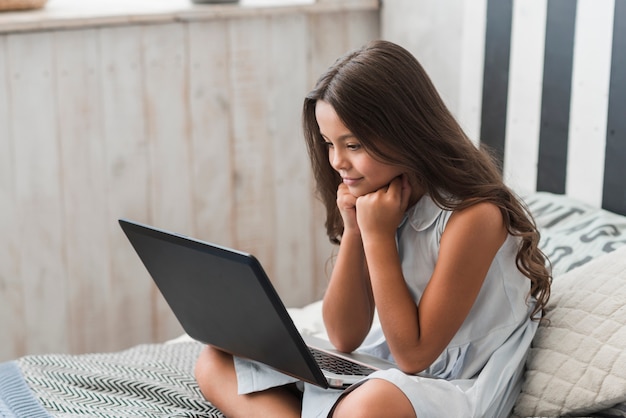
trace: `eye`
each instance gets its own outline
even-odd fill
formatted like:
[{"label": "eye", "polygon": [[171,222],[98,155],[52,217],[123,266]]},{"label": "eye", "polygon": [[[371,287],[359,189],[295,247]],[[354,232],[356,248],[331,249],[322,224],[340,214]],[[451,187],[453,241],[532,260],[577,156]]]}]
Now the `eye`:
[{"label": "eye", "polygon": [[361,144],[357,143],[350,143],[346,145],[346,148],[350,150],[355,151],[361,149]]},{"label": "eye", "polygon": [[331,148],[333,147],[333,143],[329,141],[323,141],[322,143],[325,148]]}]

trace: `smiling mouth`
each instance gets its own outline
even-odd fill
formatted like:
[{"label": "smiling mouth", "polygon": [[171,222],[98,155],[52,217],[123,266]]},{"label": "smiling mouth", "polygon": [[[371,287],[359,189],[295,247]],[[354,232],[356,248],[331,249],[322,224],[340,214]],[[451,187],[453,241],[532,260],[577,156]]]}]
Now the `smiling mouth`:
[{"label": "smiling mouth", "polygon": [[357,184],[363,178],[342,178],[343,183],[347,185],[347,186],[351,186]]}]

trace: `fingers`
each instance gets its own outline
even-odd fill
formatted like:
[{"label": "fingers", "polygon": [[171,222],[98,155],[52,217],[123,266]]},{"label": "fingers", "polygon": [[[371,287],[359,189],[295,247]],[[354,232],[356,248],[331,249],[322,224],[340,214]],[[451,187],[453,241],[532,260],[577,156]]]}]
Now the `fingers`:
[{"label": "fingers", "polygon": [[406,174],[402,174],[392,180],[388,187],[387,192],[393,193],[394,196],[399,196],[401,204],[401,208],[405,211],[408,206],[408,204],[411,194],[411,187]]},{"label": "fingers", "polygon": [[350,193],[348,187],[344,184],[340,184],[337,191],[337,205],[344,224],[344,231],[352,230],[357,232],[359,229],[356,217],[356,212],[357,198]]},{"label": "fingers", "polygon": [[343,203],[344,207],[347,203],[347,206],[355,206],[356,202],[356,197],[351,194],[348,188],[345,184],[340,184],[338,188],[337,194],[337,198],[338,204],[339,204]]},{"label": "fingers", "polygon": [[394,178],[390,183],[388,187],[388,192],[397,193],[399,193],[398,194],[402,192],[403,182],[403,178],[404,174]]},{"label": "fingers", "polygon": [[408,206],[411,195],[412,189],[407,174],[402,174],[401,199],[403,209],[406,210]]}]

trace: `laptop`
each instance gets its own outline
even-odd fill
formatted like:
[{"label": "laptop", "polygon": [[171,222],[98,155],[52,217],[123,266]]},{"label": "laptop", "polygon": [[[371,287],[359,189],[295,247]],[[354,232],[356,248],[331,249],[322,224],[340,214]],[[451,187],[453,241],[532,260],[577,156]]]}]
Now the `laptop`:
[{"label": "laptop", "polygon": [[120,219],[119,224],[186,333],[195,340],[214,346],[233,355],[257,361],[286,374],[321,387],[343,389],[376,370],[398,367],[392,363],[376,357],[360,353],[345,354],[335,350],[327,340],[300,334],[260,263],[253,255],[124,219]]}]

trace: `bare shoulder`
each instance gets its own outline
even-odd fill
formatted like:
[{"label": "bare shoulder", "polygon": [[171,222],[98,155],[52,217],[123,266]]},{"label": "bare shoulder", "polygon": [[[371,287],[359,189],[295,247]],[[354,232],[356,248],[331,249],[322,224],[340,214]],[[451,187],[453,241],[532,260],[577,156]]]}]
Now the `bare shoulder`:
[{"label": "bare shoulder", "polygon": [[496,204],[489,202],[479,202],[461,210],[455,211],[451,216],[446,231],[448,229],[456,235],[469,235],[477,238],[479,237],[501,243],[506,236],[506,228],[504,218],[500,208]]},{"label": "bare shoulder", "polygon": [[464,209],[455,211],[452,216],[455,217],[462,218],[467,221],[476,222],[482,225],[504,226],[504,219],[500,208],[495,204],[491,202],[479,202]]}]

